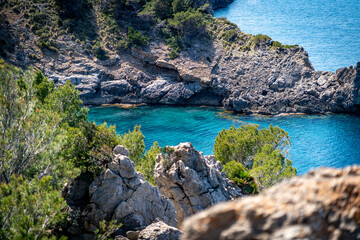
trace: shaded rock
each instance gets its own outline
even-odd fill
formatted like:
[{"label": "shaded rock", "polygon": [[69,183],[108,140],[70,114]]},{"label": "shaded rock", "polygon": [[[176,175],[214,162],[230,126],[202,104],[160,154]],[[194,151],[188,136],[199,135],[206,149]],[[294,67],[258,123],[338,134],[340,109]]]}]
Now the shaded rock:
[{"label": "shaded rock", "polygon": [[160,103],[167,104],[184,104],[186,100],[190,99],[193,95],[201,90],[201,88],[198,82],[194,82],[196,83],[179,83],[175,85],[175,84],[172,85],[170,90],[164,95],[160,101]]},{"label": "shaded rock", "polygon": [[143,98],[148,100],[149,101],[158,102],[166,93],[170,91],[172,84],[168,81],[164,79],[158,79],[156,80],[151,82],[149,85],[142,89],[142,90],[140,94]]},{"label": "shaded rock", "polygon": [[127,232],[126,233],[126,237],[130,240],[137,240],[139,235],[140,231],[129,231]]},{"label": "shaded rock", "polygon": [[360,166],[353,166],[341,170],[325,168],[312,171],[304,176],[294,177],[290,181],[282,183],[267,190],[258,195],[220,204],[187,219],[183,224],[184,233],[182,239],[192,240],[197,239],[296,239],[360,239]]},{"label": "shaded rock", "polygon": [[160,221],[152,224],[148,226],[143,230],[140,233],[138,237],[139,240],[175,240],[180,239],[182,232],[179,230],[166,224],[165,223]]},{"label": "shaded rock", "polygon": [[154,176],[161,193],[168,197],[172,201],[175,206],[176,212],[176,219],[180,222],[185,218],[197,212],[220,202],[234,199],[243,195],[238,187],[230,183],[228,179],[221,174],[220,163],[216,161],[213,156],[204,156],[193,147],[191,143],[182,143],[174,147],[167,147],[167,155],[162,154],[157,156]]},{"label": "shaded rock", "polygon": [[147,52],[146,52],[134,47],[132,47],[131,50],[131,54],[133,57],[138,59],[142,61],[143,62],[150,64],[155,65],[156,61],[158,58],[158,56],[156,56]]},{"label": "shaded rock", "polygon": [[100,88],[101,86],[101,89],[102,93],[108,95],[121,96],[125,95],[133,91],[133,89],[131,85],[125,80],[117,80],[113,81],[110,81],[102,82]]},{"label": "shaded rock", "polygon": [[172,226],[176,226],[175,214],[175,210],[173,205],[170,200],[160,194],[159,190],[155,187],[151,186],[148,182],[139,177],[135,171],[133,162],[127,157],[128,151],[122,146],[117,146],[114,150],[115,154],[111,163],[108,164],[108,168],[102,172],[100,176],[95,179],[91,184],[89,188],[90,200],[82,214],[85,220],[84,225],[85,230],[90,231],[94,231],[97,227],[100,221],[104,220],[117,220],[124,224],[123,229],[130,230],[149,225],[157,219],[159,219]]}]

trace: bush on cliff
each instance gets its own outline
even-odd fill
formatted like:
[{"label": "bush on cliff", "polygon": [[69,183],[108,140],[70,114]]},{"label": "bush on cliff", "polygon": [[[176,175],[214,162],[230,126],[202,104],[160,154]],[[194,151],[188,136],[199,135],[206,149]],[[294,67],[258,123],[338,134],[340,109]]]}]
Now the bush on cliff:
[{"label": "bush on cliff", "polygon": [[[246,168],[250,170],[250,174],[255,178],[260,190],[270,186],[286,178],[296,175],[296,169],[292,167],[292,162],[285,158],[288,148],[290,145],[290,138],[287,132],[279,128],[280,127],[270,125],[269,128],[259,129],[259,125],[242,125],[238,128],[232,127],[226,130],[224,129],[220,132],[216,138],[214,148],[214,152],[216,159],[226,166],[230,162],[235,161],[241,164]],[[230,176],[235,177],[230,172]]]},{"label": "bush on cliff", "polygon": [[241,187],[243,193],[249,194],[253,194],[258,193],[258,188],[256,183],[254,177],[251,176],[248,169],[247,169],[240,163],[233,160],[224,165],[224,169],[223,170],[226,174],[229,179],[233,180],[235,184]]},{"label": "bush on cliff", "polygon": [[162,148],[159,146],[157,142],[154,142],[154,143],[150,150],[146,151],[139,165],[136,166],[136,170],[139,171],[144,174],[145,179],[151,183],[151,184],[156,186],[155,180],[154,177],[154,172],[156,161],[156,156],[162,152]]}]

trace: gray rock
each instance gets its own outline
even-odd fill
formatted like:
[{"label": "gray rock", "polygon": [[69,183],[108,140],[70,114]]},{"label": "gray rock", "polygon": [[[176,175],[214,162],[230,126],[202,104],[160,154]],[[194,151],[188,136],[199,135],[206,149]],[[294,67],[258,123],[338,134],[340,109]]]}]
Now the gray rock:
[{"label": "gray rock", "polygon": [[157,156],[154,176],[161,193],[168,197],[172,201],[175,206],[176,212],[176,219],[180,222],[185,218],[197,212],[220,202],[234,199],[243,196],[239,188],[229,183],[227,178],[222,175],[220,170],[219,163],[212,157],[205,157],[192,146],[191,143],[181,143],[177,146],[173,147],[167,147],[168,151],[167,157],[163,154]]},{"label": "gray rock", "polygon": [[303,176],[295,177],[288,181],[275,186],[257,195],[226,203],[219,204],[189,218],[184,221],[182,239],[190,240],[205,239],[209,240],[236,239],[280,239],[284,240],[297,239],[360,239],[360,221],[359,217],[360,211],[360,166],[355,166],[342,169],[331,169],[327,168],[315,170]]},{"label": "gray rock", "polygon": [[114,149],[114,151],[113,149],[115,155],[123,155],[128,157],[129,156],[129,152],[125,147],[121,145],[117,145]]},{"label": "gray rock", "polygon": [[163,222],[159,221],[160,222],[153,223],[145,228],[145,229],[141,231],[138,237],[139,240],[176,240],[180,239],[182,232],[179,230],[173,227],[169,226]]},{"label": "gray rock", "polygon": [[82,214],[85,220],[84,225],[85,230],[90,231],[94,231],[97,227],[100,221],[104,220],[117,220],[124,224],[124,229],[129,230],[149,225],[153,222],[158,219],[172,226],[176,226],[175,213],[175,209],[170,200],[160,194],[159,190],[140,178],[135,171],[133,162],[127,157],[128,151],[122,146],[118,146],[114,148],[114,157],[112,162],[108,164],[108,168],[102,172],[100,176],[95,179],[91,184],[89,188],[90,200]]},{"label": "gray rock", "polygon": [[126,233],[126,237],[130,240],[137,240],[139,235],[140,231],[127,231]]},{"label": "gray rock", "polygon": [[158,102],[171,88],[172,84],[168,81],[164,79],[157,79],[159,80],[152,81],[146,88],[142,89],[141,94],[140,92],[141,97],[148,100],[149,101],[154,102]]},{"label": "gray rock", "polygon": [[116,80],[114,81],[110,81],[102,82],[100,88],[101,86],[101,90],[102,94],[108,95],[121,96],[126,95],[131,92],[133,91],[133,89],[131,85],[125,80]]}]

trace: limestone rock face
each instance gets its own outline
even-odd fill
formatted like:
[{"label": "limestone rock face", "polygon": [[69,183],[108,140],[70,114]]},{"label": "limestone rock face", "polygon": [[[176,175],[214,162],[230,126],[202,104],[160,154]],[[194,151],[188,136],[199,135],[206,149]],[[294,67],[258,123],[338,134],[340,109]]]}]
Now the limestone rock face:
[{"label": "limestone rock face", "polygon": [[138,240],[176,240],[180,239],[182,232],[176,228],[170,226],[161,221],[152,224],[148,226],[143,230],[139,233]]},{"label": "limestone rock face", "polygon": [[221,173],[221,164],[212,156],[204,156],[193,147],[191,143],[181,143],[177,146],[173,147],[168,147],[167,155],[157,155],[154,177],[161,193],[169,198],[175,206],[176,212],[176,219],[180,222],[186,217],[215,204],[221,202],[234,199],[242,196],[240,189],[236,186],[230,183],[226,176]]},{"label": "limestone rock face", "polygon": [[282,183],[263,192],[257,196],[247,197],[239,200],[217,205],[185,220],[183,227],[184,232],[182,239],[192,240],[199,239],[275,239],[360,239],[360,166],[353,166],[341,170],[325,168],[312,171],[304,176],[296,177],[287,182]]},{"label": "limestone rock face", "polygon": [[134,229],[148,225],[158,219],[172,226],[176,226],[175,214],[175,210],[173,205],[170,200],[165,197],[160,195],[158,188],[151,186],[148,182],[143,180],[135,171],[133,162],[128,157],[128,151],[122,146],[117,146],[114,150],[115,155],[112,162],[108,164],[108,168],[102,172],[100,176],[95,179],[91,184],[89,188],[90,200],[83,213],[85,219],[84,228],[88,231],[94,231],[99,222],[105,219],[108,220],[115,219],[124,224],[124,229]]}]

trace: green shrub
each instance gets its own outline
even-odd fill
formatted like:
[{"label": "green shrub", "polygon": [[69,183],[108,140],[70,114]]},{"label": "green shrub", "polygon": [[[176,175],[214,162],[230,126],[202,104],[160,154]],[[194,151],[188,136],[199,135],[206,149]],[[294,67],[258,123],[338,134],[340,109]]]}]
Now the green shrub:
[{"label": "green shrub", "polygon": [[235,42],[237,42],[240,38],[239,34],[238,33],[235,29],[231,29],[223,31],[221,35],[220,36],[222,40],[223,44],[225,47],[230,45]]},{"label": "green shrub", "polygon": [[173,49],[171,49],[169,53],[169,57],[170,59],[174,59],[178,57],[179,56],[179,52],[177,50]]},{"label": "green shrub", "polygon": [[276,41],[273,41],[272,40],[271,45],[276,48],[281,48],[283,46],[280,42]]},{"label": "green shrub", "polygon": [[139,171],[144,174],[146,180],[150,182],[151,184],[156,186],[155,180],[154,177],[154,170],[156,162],[156,159],[157,155],[161,153],[162,151],[161,147],[159,146],[157,142],[154,142],[154,143],[150,150],[146,151],[140,163],[136,168],[137,171]]},{"label": "green shrub", "polygon": [[58,53],[58,49],[56,47],[52,46],[50,42],[45,41],[41,41],[38,45],[39,47],[43,49],[45,48],[51,51]]},{"label": "green shrub", "polygon": [[105,165],[112,160],[113,150],[114,147],[119,144],[119,141],[116,134],[115,126],[107,127],[106,123],[98,126],[94,123],[83,123],[83,125],[79,128],[70,127],[67,133],[65,142],[62,151],[63,158],[72,161],[76,167],[80,168],[82,172],[88,172],[93,173],[93,176],[98,176],[103,169]]},{"label": "green shrub", "polygon": [[57,133],[61,117],[57,114],[44,107],[42,103],[52,90],[53,85],[38,71],[35,73],[30,69],[24,72],[20,69],[6,64],[0,64],[0,131],[2,134],[0,136],[0,171],[2,174],[0,177],[0,182],[4,181],[3,177],[7,176],[24,174],[29,167],[38,161],[41,153],[47,150]]},{"label": "green shrub", "polygon": [[[0,183],[0,239],[46,239],[52,235],[48,230],[65,222],[67,214],[63,210],[66,205],[59,191],[53,189],[51,182],[51,177],[48,176],[41,179],[35,178],[29,181],[21,177],[11,179],[9,183]],[[60,239],[66,239],[64,236]]]},{"label": "green shrub", "polygon": [[283,45],[283,48],[288,49],[295,48],[299,46],[297,45]]},{"label": "green shrub", "polygon": [[188,10],[191,6],[191,2],[188,0],[173,0],[172,5],[172,9],[173,13],[183,12]]},{"label": "green shrub", "polygon": [[[235,175],[243,176],[244,168],[251,169],[250,173],[255,179],[259,190],[261,190],[296,174],[296,169],[292,167],[292,162],[284,157],[287,155],[287,147],[290,146],[290,140],[288,133],[276,126],[274,128],[271,124],[268,129],[259,129],[259,125],[242,125],[238,128],[233,127],[227,130],[223,129],[218,135],[215,140],[214,151],[215,156],[230,172],[231,178]],[[245,167],[243,168],[235,165],[234,161]],[[235,173],[231,172],[231,168],[236,169]],[[230,166],[226,165],[231,162]]]},{"label": "green shrub", "polygon": [[128,45],[132,46],[131,45],[139,47],[143,46],[147,46],[149,43],[149,38],[141,33],[141,32],[136,30],[132,27],[129,27],[128,30],[127,37]]},{"label": "green shrub", "polygon": [[121,223],[117,223],[117,220],[113,220],[109,222],[107,222],[104,220],[99,223],[99,228],[95,230],[95,240],[111,240],[110,236],[123,226],[123,224]]},{"label": "green shrub", "polygon": [[238,185],[242,191],[244,193],[249,194],[253,194],[258,193],[257,186],[254,177],[251,176],[249,172],[242,164],[237,162],[233,160],[224,165],[223,172],[225,172],[228,178],[234,181],[236,185]]},{"label": "green shrub", "polygon": [[191,8],[185,12],[179,12],[174,14],[173,18],[168,20],[168,22],[169,26],[177,30],[178,30],[181,35],[187,34],[188,35],[198,31],[205,30],[206,24],[204,20],[203,14]]},{"label": "green shrub", "polygon": [[233,160],[239,162],[250,169],[252,166],[256,153],[266,144],[272,144],[275,149],[279,149],[282,151],[286,151],[288,146],[290,146],[290,139],[287,132],[279,128],[280,127],[270,125],[268,129],[259,129],[259,125],[241,125],[238,129],[233,126],[227,130],[223,129],[218,135],[215,140],[214,153],[217,160],[224,164]]},{"label": "green shrub", "polygon": [[100,44],[100,42],[96,41],[92,48],[92,50],[94,54],[97,58],[101,60],[105,60],[109,58],[108,54],[107,53]]},{"label": "green shrub", "polygon": [[47,79],[44,75],[40,70],[36,70],[34,78],[34,84],[33,86],[35,90],[35,93],[37,97],[41,102],[42,103],[44,103],[45,99],[49,94],[53,92],[55,88],[55,84]]},{"label": "green shrub", "polygon": [[118,136],[118,139],[119,143],[128,149],[130,154],[129,153],[129,158],[134,162],[136,166],[140,165],[141,160],[142,156],[144,153],[145,149],[144,136],[141,131],[141,126],[136,125],[131,133],[131,131],[130,131],[120,136]]},{"label": "green shrub", "polygon": [[279,150],[276,150],[273,145],[265,144],[261,149],[256,156],[254,162],[253,167],[249,172],[255,177],[258,184],[260,191],[282,181],[283,180],[290,177],[295,176],[297,172],[296,168],[292,168],[292,161],[284,157]]}]

